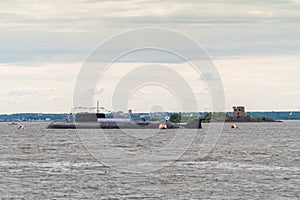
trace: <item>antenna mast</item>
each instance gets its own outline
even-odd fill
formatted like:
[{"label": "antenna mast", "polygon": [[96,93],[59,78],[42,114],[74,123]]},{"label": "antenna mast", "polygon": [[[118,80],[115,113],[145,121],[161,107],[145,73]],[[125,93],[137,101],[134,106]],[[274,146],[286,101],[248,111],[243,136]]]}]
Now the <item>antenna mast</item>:
[{"label": "antenna mast", "polygon": [[100,110],[99,109],[99,101],[97,99],[97,112],[98,114]]}]

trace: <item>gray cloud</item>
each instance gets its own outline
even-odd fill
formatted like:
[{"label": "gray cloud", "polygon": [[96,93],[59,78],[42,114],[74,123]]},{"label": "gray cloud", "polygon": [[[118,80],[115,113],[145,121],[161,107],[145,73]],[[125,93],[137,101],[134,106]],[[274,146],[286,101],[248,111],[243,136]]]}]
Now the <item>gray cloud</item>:
[{"label": "gray cloud", "polygon": [[132,28],[150,26],[157,26],[175,29],[186,33],[204,45],[212,55],[220,56],[224,55],[275,54],[289,53],[298,54],[300,50],[299,44],[300,26],[300,4],[293,1],[257,1],[216,0],[210,1],[172,1],[164,2],[153,0],[137,1],[133,0],[123,1],[52,1],[17,1],[1,1],[0,6],[0,30],[2,31],[0,53],[3,62],[25,62],[50,60],[54,57],[62,56],[68,61],[72,60],[82,61],[93,47],[113,34]]},{"label": "gray cloud", "polygon": [[211,23],[215,24],[248,23],[253,23],[265,21],[289,21],[293,22],[299,19],[300,15],[300,5],[290,1],[232,1],[171,1],[167,2],[155,1],[135,1],[65,1],[61,2],[45,1],[34,1],[30,2],[16,1],[1,3],[3,5],[0,14],[1,18],[4,23],[0,23],[0,27],[7,27],[19,29],[36,29],[49,31],[57,29],[69,29],[87,31],[97,30],[102,29],[104,25],[120,27],[123,21],[125,27],[137,23],[147,24],[151,23],[162,24],[169,23],[184,24]]},{"label": "gray cloud", "polygon": [[38,92],[34,90],[30,89],[14,89],[16,90],[12,90],[7,93],[8,96],[20,96],[18,97],[25,96],[29,96],[37,94]]},{"label": "gray cloud", "polygon": [[65,99],[61,96],[50,96],[45,98],[47,100],[61,101]]},{"label": "gray cloud", "polygon": [[300,97],[300,92],[289,92],[291,93],[287,93],[280,95],[282,96],[295,97]]}]

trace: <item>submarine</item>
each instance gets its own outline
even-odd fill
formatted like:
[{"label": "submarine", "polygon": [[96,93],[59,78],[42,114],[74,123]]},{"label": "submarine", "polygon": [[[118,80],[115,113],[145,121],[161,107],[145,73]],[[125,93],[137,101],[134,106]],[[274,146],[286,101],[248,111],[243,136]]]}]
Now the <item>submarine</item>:
[{"label": "submarine", "polygon": [[[167,121],[166,122],[152,121],[140,120],[138,121],[132,120],[129,118],[107,118],[105,112],[100,112],[99,102],[97,101],[97,113],[84,112],[80,112],[75,114],[74,122],[66,121],[58,122],[54,122],[50,123],[47,127],[49,129],[201,129],[202,127],[201,122],[201,118],[195,119],[189,123],[183,124],[176,123]],[[102,107],[101,108],[102,110],[106,110]]]}]

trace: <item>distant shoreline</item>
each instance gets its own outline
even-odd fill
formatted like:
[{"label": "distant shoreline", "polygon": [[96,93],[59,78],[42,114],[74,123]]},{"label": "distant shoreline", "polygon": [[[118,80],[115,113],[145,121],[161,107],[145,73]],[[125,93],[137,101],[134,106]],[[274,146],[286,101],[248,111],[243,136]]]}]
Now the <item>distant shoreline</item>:
[{"label": "distant shoreline", "polygon": [[[274,111],[270,111],[272,112],[266,111],[268,112],[246,112],[246,116],[250,116],[253,120],[234,120],[226,118],[226,122],[231,123],[255,122],[278,122],[288,120],[300,120],[300,111],[283,111],[285,112],[279,111],[280,112]],[[66,116],[71,113],[16,113],[14,114],[0,114],[0,122],[45,122],[60,121],[64,120]],[[148,113],[143,112],[139,113],[133,113],[136,115],[150,115],[153,119],[153,117],[159,120],[164,121],[165,116],[167,115],[171,116],[172,112],[166,112]],[[208,112],[181,112],[180,114],[185,118],[189,119],[191,115],[194,118],[198,118],[196,117],[204,118]],[[232,116],[232,112],[226,112],[226,116]],[[203,120],[203,124],[207,121]],[[260,118],[262,120],[256,120]]]}]

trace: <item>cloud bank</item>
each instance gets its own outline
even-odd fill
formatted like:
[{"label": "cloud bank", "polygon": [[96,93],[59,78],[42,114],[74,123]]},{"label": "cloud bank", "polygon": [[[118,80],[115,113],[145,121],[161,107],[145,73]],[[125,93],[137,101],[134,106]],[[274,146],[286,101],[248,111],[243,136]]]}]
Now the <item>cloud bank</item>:
[{"label": "cloud bank", "polygon": [[[54,1],[31,0],[27,1],[17,0],[12,1],[4,0],[0,2],[0,90],[0,113],[33,111],[40,112],[63,112],[68,111],[72,105],[72,96],[76,77],[82,63],[96,45],[115,34],[129,29],[145,27],[159,27],[175,29],[191,37],[205,47],[219,71],[224,84],[227,98],[227,106],[229,110],[233,104],[244,104],[251,110],[292,110],[299,107],[299,87],[300,19],[300,2],[285,0],[246,1],[240,0],[181,1],[177,0],[164,2],[156,0],[96,1],[92,0]],[[118,61],[127,65],[146,62],[140,56]],[[172,60],[164,55],[160,61],[166,65],[183,64],[182,61]],[[169,43],[175,43],[170,37]],[[104,91],[99,90],[99,95]]]}]

